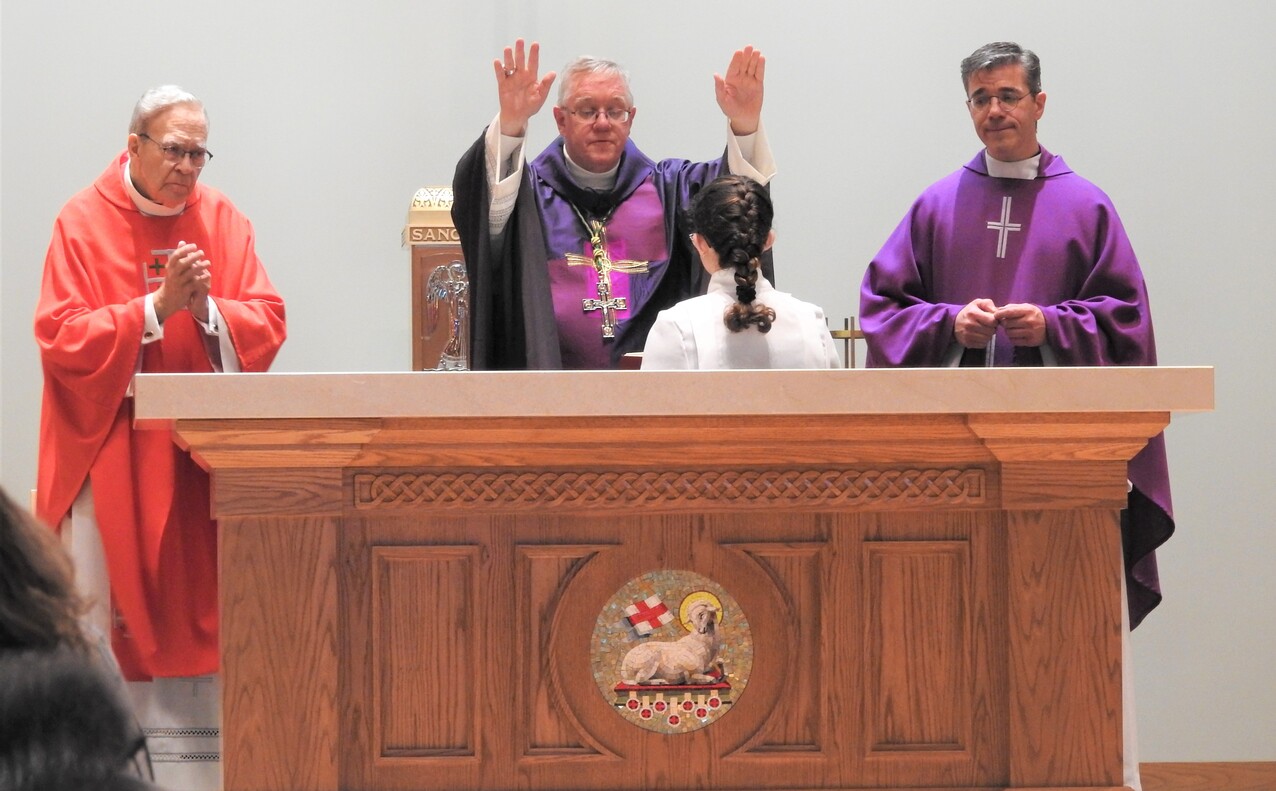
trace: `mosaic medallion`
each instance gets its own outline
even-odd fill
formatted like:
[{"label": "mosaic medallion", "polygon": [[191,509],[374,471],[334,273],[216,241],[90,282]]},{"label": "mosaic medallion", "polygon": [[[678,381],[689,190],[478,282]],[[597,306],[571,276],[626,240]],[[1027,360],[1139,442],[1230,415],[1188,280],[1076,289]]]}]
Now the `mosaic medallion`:
[{"label": "mosaic medallion", "polygon": [[605,605],[596,622],[591,641],[591,661],[594,678],[605,699],[628,721],[645,729],[667,734],[686,733],[705,727],[723,715],[744,691],[752,667],[753,645],[749,625],[737,602],[718,584],[691,571],[662,570],[646,574],[627,583]]}]

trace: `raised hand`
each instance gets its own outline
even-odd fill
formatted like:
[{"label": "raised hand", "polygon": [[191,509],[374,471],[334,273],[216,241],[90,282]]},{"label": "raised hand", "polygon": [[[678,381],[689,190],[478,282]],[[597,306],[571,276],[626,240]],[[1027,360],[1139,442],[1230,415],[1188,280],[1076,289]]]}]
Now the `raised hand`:
[{"label": "raised hand", "polygon": [[528,120],[542,108],[549,94],[549,90],[556,76],[556,72],[550,72],[542,77],[538,77],[539,61],[539,43],[533,42],[526,54],[524,40],[519,38],[512,47],[504,47],[503,58],[493,60],[498,87],[501,133],[510,136],[524,136]]},{"label": "raised hand", "polygon": [[750,45],[733,54],[725,76],[714,73],[716,98],[719,106],[730,121],[732,132],[738,135],[752,134],[758,130],[763,102],[765,66],[765,57]]}]

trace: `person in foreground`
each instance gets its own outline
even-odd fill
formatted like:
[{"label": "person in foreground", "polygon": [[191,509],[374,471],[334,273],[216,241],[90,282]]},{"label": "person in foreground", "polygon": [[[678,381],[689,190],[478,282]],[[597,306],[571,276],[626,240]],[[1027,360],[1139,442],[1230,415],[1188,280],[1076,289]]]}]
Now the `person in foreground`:
[{"label": "person in foreground", "polygon": [[714,75],[717,101],[729,124],[725,157],[697,164],[680,159],[651,160],[629,139],[636,113],[627,73],[615,62],[582,56],[565,68],[553,114],[559,135],[539,156],[525,164],[523,148],[529,121],[544,105],[556,73],[539,74],[539,45],[519,40],[494,62],[500,112],[458,164],[454,180],[453,220],[460,236],[471,286],[471,365],[477,369],[596,369],[616,367],[623,354],[641,349],[657,311],[704,291],[704,276],[682,226],[679,209],[703,184],[726,172],[746,175],[765,185],[776,171],[761,123],[765,58],[750,46],[735,52],[724,75]]},{"label": "person in foreground", "polygon": [[123,791],[161,788],[150,781],[142,732],[133,717],[120,685],[91,660],[65,650],[0,652],[0,757],[0,787],[8,791],[69,791],[89,788],[93,791]]},{"label": "person in foreground", "polygon": [[[218,670],[217,538],[210,512],[208,475],[172,441],[169,430],[135,430],[132,421],[132,381],[135,373],[265,372],[285,339],[284,304],[270,282],[256,252],[253,225],[223,194],[198,181],[212,157],[207,145],[209,119],[200,100],[172,85],[148,90],[134,107],[123,152],[115,157],[93,184],[70,199],[55,220],[34,321],[44,376],[39,452],[37,517],[60,530],[77,565],[78,583],[96,605],[90,617],[110,639],[125,677],[131,681],[210,675]],[[164,705],[159,686],[133,692]],[[190,690],[174,690],[174,698],[190,699]],[[152,724],[145,707],[138,709],[144,725]],[[155,721],[173,724],[166,714]]]},{"label": "person in foreground", "polygon": [[[985,44],[961,62],[961,75],[971,119],[984,148],[960,169],[928,188],[916,201],[869,266],[862,283],[860,315],[870,366],[1013,365],[1156,365],[1156,355],[1151,314],[1143,274],[1117,212],[1107,195],[1038,143],[1037,128],[1046,106],[1038,56],[1012,42]],[[1132,629],[1162,600],[1154,550],[1173,534],[1174,525],[1163,434],[1158,434],[1130,461],[1128,507],[1121,514],[1129,624]],[[1127,783],[1138,789],[1137,763],[1127,764]],[[1133,745],[1133,717],[1127,713],[1127,748]]]},{"label": "person in foreground", "polygon": [[101,635],[93,634],[80,620],[88,605],[75,588],[72,563],[54,534],[38,523],[0,488],[0,788],[16,791],[82,788],[145,788],[152,774],[140,728],[125,698],[118,670]]},{"label": "person in foreground", "polygon": [[773,206],[766,188],[744,176],[721,176],[698,192],[690,207],[691,240],[710,279],[708,293],[687,299],[659,313],[644,346],[641,368],[645,370],[694,369],[836,368],[841,365],[821,308],[776,290],[760,271],[762,253],[773,245],[775,234],[772,228]]}]

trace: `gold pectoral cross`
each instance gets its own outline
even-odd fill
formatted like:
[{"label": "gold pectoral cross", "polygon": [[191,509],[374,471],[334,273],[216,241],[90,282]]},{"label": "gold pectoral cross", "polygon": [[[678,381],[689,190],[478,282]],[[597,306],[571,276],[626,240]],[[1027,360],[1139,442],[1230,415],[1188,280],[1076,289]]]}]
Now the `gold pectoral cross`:
[{"label": "gold pectoral cross", "polygon": [[639,273],[648,271],[648,262],[629,260],[612,261],[604,247],[605,229],[602,221],[592,220],[588,225],[593,253],[592,258],[568,252],[565,257],[570,266],[593,265],[597,274],[597,298],[582,298],[583,312],[602,310],[602,337],[606,340],[614,339],[617,322],[615,311],[627,309],[627,300],[623,297],[611,297],[611,275],[613,271],[628,273]]}]

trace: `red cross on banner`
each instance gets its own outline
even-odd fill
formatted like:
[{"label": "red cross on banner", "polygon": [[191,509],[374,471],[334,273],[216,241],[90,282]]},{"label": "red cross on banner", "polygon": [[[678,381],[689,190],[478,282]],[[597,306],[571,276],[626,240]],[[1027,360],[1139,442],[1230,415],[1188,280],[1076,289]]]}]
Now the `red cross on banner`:
[{"label": "red cross on banner", "polygon": [[672,621],[675,616],[663,603],[658,596],[652,595],[646,599],[635,603],[625,608],[626,616],[630,624],[639,635],[644,636],[651,634],[654,630]]}]

